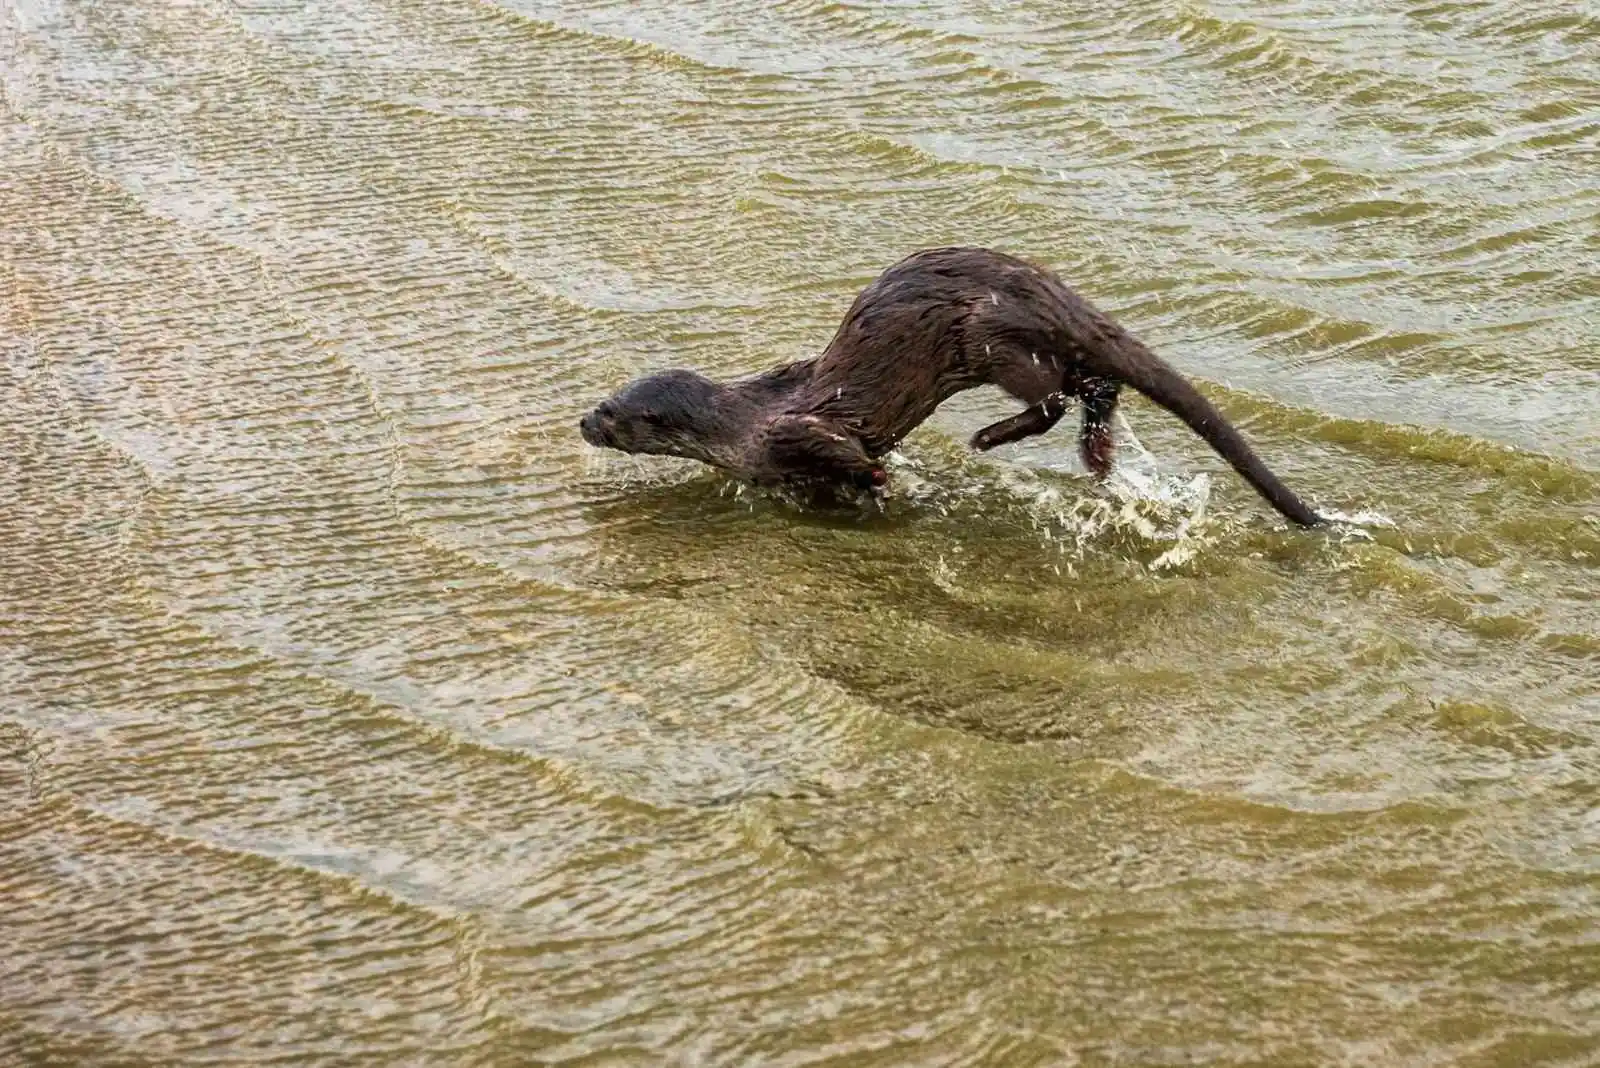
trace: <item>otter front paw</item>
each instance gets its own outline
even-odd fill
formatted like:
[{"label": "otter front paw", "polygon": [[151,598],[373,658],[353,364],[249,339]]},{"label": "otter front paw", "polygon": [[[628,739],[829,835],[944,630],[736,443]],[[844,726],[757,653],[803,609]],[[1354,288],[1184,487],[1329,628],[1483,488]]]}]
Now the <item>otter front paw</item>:
[{"label": "otter front paw", "polygon": [[887,471],[881,467],[875,466],[865,470],[860,470],[852,472],[850,480],[855,487],[862,490],[879,491],[886,489],[889,479]]}]

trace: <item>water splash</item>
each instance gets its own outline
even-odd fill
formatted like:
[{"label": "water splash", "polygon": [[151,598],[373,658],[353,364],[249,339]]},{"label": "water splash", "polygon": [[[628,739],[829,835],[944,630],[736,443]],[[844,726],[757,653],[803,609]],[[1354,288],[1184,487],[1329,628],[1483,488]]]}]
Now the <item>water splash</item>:
[{"label": "water splash", "polygon": [[1141,555],[1152,546],[1165,546],[1147,565],[1155,571],[1180,567],[1194,559],[1204,547],[1220,539],[1223,525],[1207,515],[1211,485],[1210,476],[1204,473],[1189,475],[1164,472],[1119,412],[1116,427],[1118,461],[1109,478],[1102,483],[1086,483],[1068,493],[1035,470],[1007,465],[994,470],[994,482],[1020,505],[1038,532],[1062,553],[1079,560],[1093,550],[1120,543],[1122,549]]}]

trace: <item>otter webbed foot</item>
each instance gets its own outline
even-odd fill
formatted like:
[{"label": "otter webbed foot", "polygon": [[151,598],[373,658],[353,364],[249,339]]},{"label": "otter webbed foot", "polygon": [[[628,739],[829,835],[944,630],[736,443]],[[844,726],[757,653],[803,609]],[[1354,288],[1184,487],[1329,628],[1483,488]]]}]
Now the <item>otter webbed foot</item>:
[{"label": "otter webbed foot", "polygon": [[1083,408],[1079,440],[1080,457],[1087,468],[1098,481],[1105,481],[1111,474],[1114,464],[1116,446],[1110,423],[1118,401],[1119,387],[1114,383],[1103,379],[1085,381],[1081,394]]},{"label": "otter webbed foot", "polygon": [[1110,475],[1114,467],[1115,443],[1109,425],[1104,423],[1095,423],[1085,427],[1081,433],[1079,445],[1080,458],[1085,466],[1097,481],[1105,481]]}]

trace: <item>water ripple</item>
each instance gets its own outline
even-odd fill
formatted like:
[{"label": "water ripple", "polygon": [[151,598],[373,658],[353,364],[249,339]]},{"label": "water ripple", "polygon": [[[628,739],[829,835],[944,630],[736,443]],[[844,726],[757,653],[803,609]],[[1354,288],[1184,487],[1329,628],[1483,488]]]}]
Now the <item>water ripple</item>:
[{"label": "water ripple", "polygon": [[[1526,3],[1156,2],[1092,12],[1022,4],[545,0],[202,0],[187,4],[0,1],[0,538],[0,850],[13,946],[0,970],[0,1060],[187,1063],[218,1059],[782,1063],[1528,1062],[1592,1056],[1597,610],[1600,528],[1593,284],[1594,14]],[[1293,486],[1347,520],[1325,537],[1288,532],[1188,430],[1139,397],[1127,400],[1119,481],[1090,485],[1064,431],[976,457],[961,442],[1014,405],[986,391],[960,395],[902,445],[882,510],[824,515],[734,487],[694,465],[597,453],[574,433],[578,413],[632,375],[670,365],[738,375],[819,351],[860,285],[914,246],[989,243],[1047,260],[1191,375]]]}]

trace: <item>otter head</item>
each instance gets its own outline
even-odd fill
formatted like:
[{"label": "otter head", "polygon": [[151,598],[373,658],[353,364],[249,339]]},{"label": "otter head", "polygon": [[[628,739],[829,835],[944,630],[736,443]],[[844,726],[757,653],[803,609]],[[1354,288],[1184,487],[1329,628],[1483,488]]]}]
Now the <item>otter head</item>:
[{"label": "otter head", "polygon": [[627,452],[705,459],[711,446],[723,435],[718,405],[720,386],[692,371],[672,370],[640,378],[630,383],[582,417],[579,426],[583,439],[592,445]]}]

